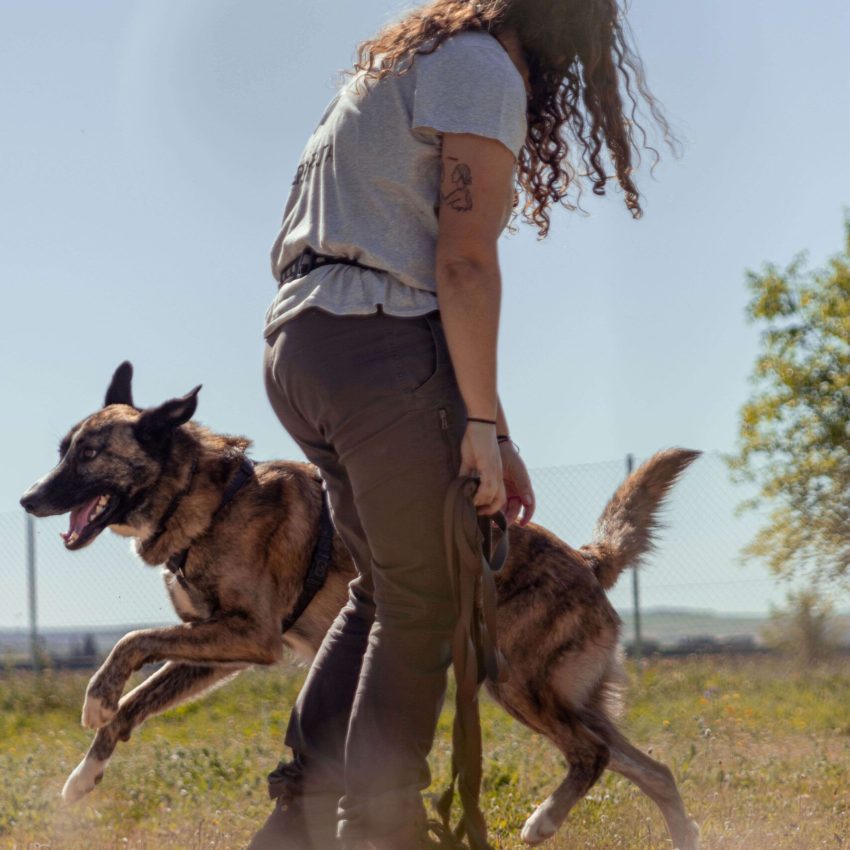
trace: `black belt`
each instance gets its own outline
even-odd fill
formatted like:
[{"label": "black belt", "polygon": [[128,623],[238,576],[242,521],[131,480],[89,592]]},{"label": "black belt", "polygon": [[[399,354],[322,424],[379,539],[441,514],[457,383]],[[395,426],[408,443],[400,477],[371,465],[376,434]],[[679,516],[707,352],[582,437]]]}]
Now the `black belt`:
[{"label": "black belt", "polygon": [[335,256],[318,254],[310,248],[307,248],[297,256],[295,260],[282,269],[279,280],[281,285],[307,274],[314,269],[327,265],[340,264],[375,270],[371,267],[364,265],[353,259],[341,256]]}]

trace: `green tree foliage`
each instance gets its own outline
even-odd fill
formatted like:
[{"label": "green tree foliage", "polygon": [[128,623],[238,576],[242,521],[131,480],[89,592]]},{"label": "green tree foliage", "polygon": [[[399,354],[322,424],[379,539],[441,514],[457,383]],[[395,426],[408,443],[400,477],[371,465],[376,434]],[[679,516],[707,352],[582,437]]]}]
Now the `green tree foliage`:
[{"label": "green tree foliage", "polygon": [[807,270],[802,254],[783,270],[769,264],[761,273],[747,273],[751,299],[747,308],[748,320],[762,327],[761,350],[752,373],[753,394],[741,411],[738,454],[730,462],[735,478],[757,483],[759,492],[745,507],[765,506],[770,509],[769,519],[743,554],[764,559],[776,574],[784,577],[806,573],[815,578],[850,583],[850,211],[845,217],[845,244],[843,252],[833,257],[823,269]]},{"label": "green tree foliage", "polygon": [[762,637],[766,644],[796,658],[804,667],[826,659],[838,646],[838,623],[832,603],[814,587],[788,592],[786,609],[771,607],[769,620],[762,629]]}]

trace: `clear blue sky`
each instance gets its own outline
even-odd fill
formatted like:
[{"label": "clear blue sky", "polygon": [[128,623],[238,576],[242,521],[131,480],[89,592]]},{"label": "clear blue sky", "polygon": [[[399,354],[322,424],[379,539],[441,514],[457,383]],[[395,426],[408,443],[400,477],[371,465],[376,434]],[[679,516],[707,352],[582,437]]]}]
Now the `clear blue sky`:
[{"label": "clear blue sky", "polygon": [[[0,512],[15,510],[19,494],[54,461],[57,440],[69,425],[99,404],[112,369],[126,357],[137,365],[136,400],[150,404],[204,383],[198,417],[218,429],[244,433],[255,439],[255,458],[298,456],[266,403],[261,381],[262,317],[275,289],[267,257],[300,150],[334,89],[337,71],[349,65],[354,45],[407,5],[369,0],[126,0],[5,0],[0,6],[0,276],[3,288],[0,341],[3,454]],[[843,207],[850,203],[847,37],[850,7],[842,0],[804,4],[787,0],[718,0],[708,5],[655,0],[634,3],[631,19],[652,88],[665,105],[685,146],[682,160],[665,159],[653,178],[643,173],[646,218],[632,222],[617,193],[604,200],[585,197],[589,216],[558,213],[546,244],[527,228],[502,243],[505,293],[500,355],[501,391],[516,438],[531,468],[612,459],[673,444],[726,451],[734,447],[737,416],[756,349],[756,332],[744,323],[744,271],[768,260],[784,263],[803,248],[819,263],[841,246]]]}]

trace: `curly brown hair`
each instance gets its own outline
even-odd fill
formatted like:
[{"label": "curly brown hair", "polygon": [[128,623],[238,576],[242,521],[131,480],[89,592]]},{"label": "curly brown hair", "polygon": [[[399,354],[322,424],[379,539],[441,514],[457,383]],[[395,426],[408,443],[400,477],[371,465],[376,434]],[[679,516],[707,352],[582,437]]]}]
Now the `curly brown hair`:
[{"label": "curly brown hair", "polygon": [[[518,190],[524,197],[523,218],[538,228],[541,238],[549,232],[551,204],[560,203],[573,210],[579,202],[568,199],[574,185],[580,195],[583,180],[588,180],[595,195],[605,195],[607,181],[614,175],[623,190],[626,205],[635,219],[642,215],[640,196],[632,176],[642,149],[650,151],[657,163],[658,157],[637,117],[644,104],[672,150],[676,145],[668,124],[646,84],[643,66],[632,45],[620,0],[435,0],[402,18],[359,46],[354,70],[378,79],[390,73],[403,73],[409,66],[407,58],[434,51],[448,37],[466,30],[484,30],[496,35],[511,28],[518,36],[529,68],[528,133],[518,161]],[[607,175],[606,160],[615,174]],[[578,160],[571,155],[575,146]]]}]

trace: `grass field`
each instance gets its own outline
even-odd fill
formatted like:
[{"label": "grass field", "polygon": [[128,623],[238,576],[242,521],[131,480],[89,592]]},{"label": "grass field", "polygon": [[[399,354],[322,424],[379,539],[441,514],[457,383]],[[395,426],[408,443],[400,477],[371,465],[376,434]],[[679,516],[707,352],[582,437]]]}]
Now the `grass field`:
[{"label": "grass field", "polygon": [[[277,763],[284,725],[304,671],[280,667],[249,672],[205,699],[149,721],[128,744],[120,746],[102,784],[80,805],[64,809],[57,798],[65,778],[86,749],[91,734],[79,728],[78,716],[87,677],[75,674],[0,676],[0,848],[56,850],[239,850],[270,808],[264,776]],[[652,662],[640,670],[632,669],[627,712],[621,723],[634,742],[673,768],[690,813],[700,822],[705,850],[850,850],[850,669],[829,666],[802,674],[763,659],[735,662],[706,659]],[[564,775],[564,762],[550,745],[509,719],[495,706],[487,702],[483,708],[486,741],[485,810],[498,848],[518,848],[521,823]],[[653,850],[671,847],[655,807],[626,781],[607,773],[547,846],[555,850],[586,848]],[[444,787],[451,717],[444,712],[433,756],[435,791]]]}]

